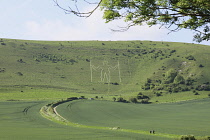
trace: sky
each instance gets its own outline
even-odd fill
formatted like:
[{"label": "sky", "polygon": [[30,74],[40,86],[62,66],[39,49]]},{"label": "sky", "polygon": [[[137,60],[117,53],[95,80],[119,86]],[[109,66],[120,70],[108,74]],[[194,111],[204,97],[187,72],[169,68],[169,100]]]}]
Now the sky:
[{"label": "sky", "polygon": [[[0,0],[0,6],[1,4],[0,13],[0,38],[20,39],[29,40],[41,40],[60,41],[89,40],[113,40],[111,41],[120,40],[140,40],[163,41],[176,42],[197,43],[193,41],[193,36],[194,32],[189,30],[182,30],[178,32],[173,32],[169,34],[169,30],[163,28],[159,29],[159,25],[151,27],[145,26],[147,25],[131,27],[128,31],[122,32],[114,32],[110,29],[119,29],[119,27],[124,27],[126,24],[122,20],[116,21],[109,23],[105,23],[105,20],[102,19],[103,13],[99,10],[95,11],[89,18],[82,18],[71,14],[67,14],[56,6],[53,0]],[[59,0],[60,4],[65,7],[72,6],[71,0]],[[86,11],[90,10],[93,6],[88,4],[78,7]],[[210,42],[205,42],[199,43],[201,44],[210,45]]]}]

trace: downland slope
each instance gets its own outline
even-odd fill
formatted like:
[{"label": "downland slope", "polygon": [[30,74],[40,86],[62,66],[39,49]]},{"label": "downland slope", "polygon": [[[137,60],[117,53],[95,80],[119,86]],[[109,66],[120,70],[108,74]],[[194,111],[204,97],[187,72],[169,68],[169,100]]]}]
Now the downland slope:
[{"label": "downland slope", "polygon": [[122,97],[128,101],[131,97],[136,98],[140,101],[149,98],[151,102],[173,102],[183,100],[202,98],[207,98],[210,90],[210,75],[209,73],[210,65],[209,61],[210,57],[210,47],[203,45],[182,43],[143,41],[34,41],[6,39],[0,39],[0,86],[1,100],[36,99],[50,99],[65,98],[71,96],[80,96],[93,97],[97,96],[109,99]]}]

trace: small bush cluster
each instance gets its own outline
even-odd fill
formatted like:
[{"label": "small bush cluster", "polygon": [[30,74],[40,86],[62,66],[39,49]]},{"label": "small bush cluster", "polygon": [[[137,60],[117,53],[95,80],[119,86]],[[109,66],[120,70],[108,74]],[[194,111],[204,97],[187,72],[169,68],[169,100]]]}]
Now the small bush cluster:
[{"label": "small bush cluster", "polygon": [[64,63],[70,63],[72,65],[75,63],[77,63],[77,61],[73,59],[70,59],[61,55],[49,54],[39,54],[35,56],[34,57],[35,61],[40,62],[42,61],[49,62],[49,61],[53,63],[63,62]]},{"label": "small bush cluster", "polygon": [[22,76],[24,75],[20,72],[17,72],[17,75]]},{"label": "small bush cluster", "polygon": [[193,60],[196,61],[196,60],[192,55],[188,55],[190,56],[184,57],[189,60]]},{"label": "small bush cluster", "polygon": [[118,99],[117,97],[117,102],[129,103],[128,102],[128,101],[121,97],[119,97]]},{"label": "small bush cluster", "polygon": [[0,73],[3,72],[7,71],[6,70],[6,68],[0,68]]},{"label": "small bush cluster", "polygon": [[181,136],[180,140],[196,140],[194,136],[192,135],[185,135]]},{"label": "small bush cluster", "polygon": [[196,136],[190,135],[185,135],[181,136],[181,138],[179,140],[210,140],[210,137],[209,136],[197,139],[194,137]]},{"label": "small bush cluster", "polygon": [[115,85],[119,85],[119,83],[115,82],[114,83],[110,83],[110,84]]},{"label": "small bush cluster", "polygon": [[20,63],[26,63],[22,60],[24,59],[20,59],[16,61]]},{"label": "small bush cluster", "polygon": [[142,92],[139,92],[137,96],[138,101],[140,99],[151,99],[147,96],[142,94]]},{"label": "small bush cluster", "polygon": [[138,98],[132,97],[128,100],[133,103],[137,103],[138,102],[137,99]]}]

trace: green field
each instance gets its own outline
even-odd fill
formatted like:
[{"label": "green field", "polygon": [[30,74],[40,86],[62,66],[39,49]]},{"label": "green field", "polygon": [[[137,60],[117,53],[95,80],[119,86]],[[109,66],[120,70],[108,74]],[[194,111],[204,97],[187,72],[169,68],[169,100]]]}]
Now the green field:
[{"label": "green field", "polygon": [[210,99],[205,99],[201,100],[176,103],[166,104],[152,104],[148,105],[136,104],[129,104],[113,102],[103,101],[88,101],[88,100],[62,104],[58,106],[57,110],[60,115],[72,122],[84,125],[91,126],[95,126],[116,127],[120,127],[121,129],[140,130],[144,131],[149,132],[149,130],[155,130],[157,134],[162,133],[180,135],[190,134],[198,136],[205,136],[209,134],[210,128],[208,123],[210,114],[209,107]]},{"label": "green field", "polygon": [[153,136],[142,135],[115,131],[95,129],[90,129],[80,128],[62,125],[55,123],[44,118],[39,114],[39,109],[48,102],[44,101],[24,101],[18,102],[12,101],[14,102],[0,102],[0,111],[1,109],[0,118],[0,127],[1,131],[0,140],[38,140],[36,139],[44,140],[56,140],[60,139],[65,140],[90,139],[101,139],[99,140],[115,139],[130,140],[141,139],[145,140],[150,139],[157,139]]},{"label": "green field", "polygon": [[[210,76],[209,72],[210,66],[210,47],[203,45],[183,43],[144,41],[37,41],[6,39],[0,39],[0,135],[0,139],[5,140],[30,140],[75,139],[94,139],[105,140],[110,139],[139,140],[156,140],[173,139],[178,138],[182,135],[194,135],[198,138],[210,135],[210,128],[207,123],[210,117],[209,107],[210,99]],[[71,125],[56,121],[51,121],[43,117],[40,113],[40,109],[47,104],[71,97],[80,97],[84,96],[87,100],[81,100],[68,102],[60,105],[57,108],[58,113],[73,124],[79,124],[79,126]],[[131,103],[113,102],[114,98],[118,99],[122,98],[127,102],[132,102],[131,98],[137,98],[137,104]],[[150,98],[148,104],[141,104],[143,100],[138,96]],[[149,130],[155,130],[156,134],[149,134]],[[117,127],[121,128],[117,130],[109,129]]]}]

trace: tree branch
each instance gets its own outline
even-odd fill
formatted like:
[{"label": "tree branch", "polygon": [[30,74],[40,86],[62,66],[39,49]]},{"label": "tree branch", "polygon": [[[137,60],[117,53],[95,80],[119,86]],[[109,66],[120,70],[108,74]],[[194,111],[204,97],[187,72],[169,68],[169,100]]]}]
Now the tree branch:
[{"label": "tree branch", "polygon": [[[82,0],[85,2],[89,4],[97,4],[95,8],[93,10],[86,12],[80,12],[77,6],[77,4],[75,4],[75,6],[77,10],[77,11],[72,9],[71,7],[67,7],[70,9],[66,9],[61,6],[60,5],[58,2],[58,0],[52,0],[55,2],[56,6],[63,10],[66,14],[71,14],[72,13],[79,17],[89,17],[97,10],[100,5],[102,1],[102,0],[99,1],[99,3],[93,3],[86,1],[88,0]],[[74,2],[77,3],[77,0]]]}]

